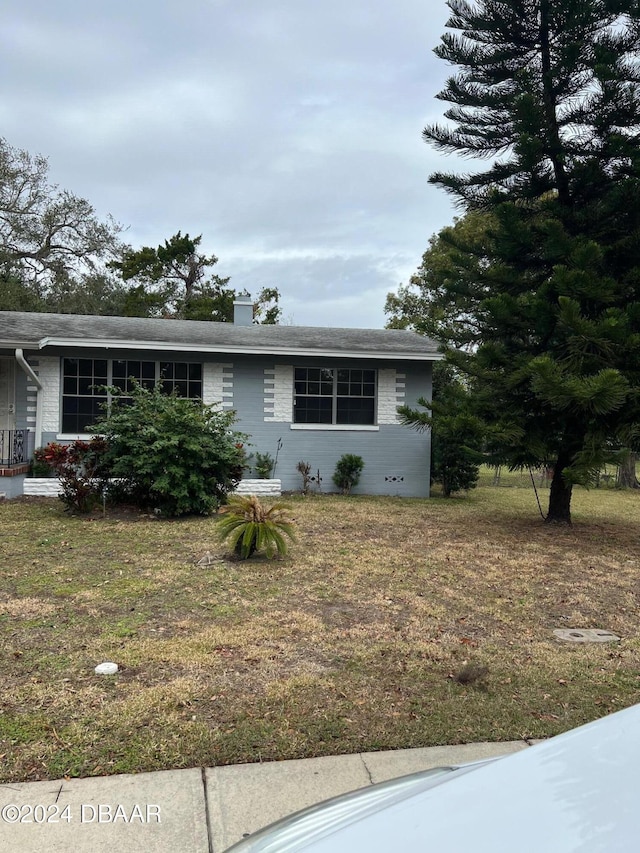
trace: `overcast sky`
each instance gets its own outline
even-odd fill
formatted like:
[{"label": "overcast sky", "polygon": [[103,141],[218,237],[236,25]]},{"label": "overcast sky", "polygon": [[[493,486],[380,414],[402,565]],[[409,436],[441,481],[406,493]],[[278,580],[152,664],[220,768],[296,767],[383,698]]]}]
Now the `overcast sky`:
[{"label": "overcast sky", "polygon": [[216,273],[231,277],[231,285],[255,293],[266,285],[280,288],[285,321],[301,325],[383,327],[385,295],[414,272],[432,234],[451,222],[455,212],[446,194],[427,183],[430,172],[456,166],[421,140],[424,124],[440,119],[446,105],[434,98],[451,69],[433,55],[449,11],[441,0],[113,0],[4,0],[0,41],[0,133],[11,145],[48,156],[52,181],[91,201],[100,216],[110,214],[127,228],[126,239],[132,246],[155,245],[179,231],[203,235],[202,249],[219,257]]}]

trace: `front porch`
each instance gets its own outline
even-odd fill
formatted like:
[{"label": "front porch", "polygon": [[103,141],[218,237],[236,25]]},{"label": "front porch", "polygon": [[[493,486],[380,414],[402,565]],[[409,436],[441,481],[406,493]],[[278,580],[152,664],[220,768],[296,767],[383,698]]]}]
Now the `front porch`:
[{"label": "front porch", "polygon": [[24,429],[0,430],[0,477],[3,481],[0,485],[0,496],[15,497],[22,493],[22,484],[26,475],[29,471],[34,449],[35,435],[32,430]]},{"label": "front porch", "polygon": [[[33,454],[35,437],[34,431],[27,429],[20,429],[6,430],[0,429],[0,469],[12,471],[14,467],[26,466],[27,471]],[[12,476],[12,473],[4,474],[2,476]]]}]

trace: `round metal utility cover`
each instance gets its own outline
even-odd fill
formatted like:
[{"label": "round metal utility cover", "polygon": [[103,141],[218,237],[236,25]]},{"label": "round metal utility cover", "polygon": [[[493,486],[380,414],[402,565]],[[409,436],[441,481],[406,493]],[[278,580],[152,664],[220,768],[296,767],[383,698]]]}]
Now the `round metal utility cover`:
[{"label": "round metal utility cover", "polygon": [[564,629],[555,629],[553,632],[556,637],[564,641],[580,643],[593,643],[618,642],[621,638],[610,631],[599,629],[562,628]]}]

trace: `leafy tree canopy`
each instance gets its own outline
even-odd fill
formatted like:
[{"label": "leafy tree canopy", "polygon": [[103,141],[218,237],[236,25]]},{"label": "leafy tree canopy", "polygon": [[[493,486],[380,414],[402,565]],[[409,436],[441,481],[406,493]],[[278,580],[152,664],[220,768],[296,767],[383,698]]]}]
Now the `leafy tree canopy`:
[{"label": "leafy tree canopy", "polygon": [[103,269],[104,262],[118,253],[120,247],[119,236],[122,228],[110,218],[104,221],[99,220],[89,202],[49,182],[47,160],[11,146],[0,137],[0,279],[23,284],[33,297],[43,299],[60,279],[76,278],[86,273],[93,274]]},{"label": "leafy tree canopy", "polygon": [[451,105],[445,113],[448,123],[426,127],[423,137],[441,150],[492,160],[486,171],[464,174],[435,173],[430,180],[452,193],[467,215],[434,238],[411,285],[388,297],[392,325],[411,324],[441,340],[450,361],[470,377],[478,409],[489,424],[495,451],[513,467],[535,464],[554,465],[547,520],[569,522],[572,483],[587,482],[608,451],[612,436],[628,448],[637,445],[640,420],[640,192],[640,8],[635,0],[519,0],[513,2],[448,0],[452,15],[436,54],[459,68],[438,97]]},{"label": "leafy tree canopy", "polygon": [[[201,237],[192,238],[179,232],[157,248],[143,247],[139,251],[123,245],[120,239],[122,229],[113,219],[99,220],[89,202],[48,182],[48,160],[11,146],[0,137],[0,310],[12,310],[153,317],[168,316],[186,319],[232,321],[235,291],[228,286],[229,281],[210,272],[218,260],[215,255],[206,255],[200,251]],[[277,323],[281,315],[278,289],[266,287],[259,292],[253,308],[257,323]]]}]

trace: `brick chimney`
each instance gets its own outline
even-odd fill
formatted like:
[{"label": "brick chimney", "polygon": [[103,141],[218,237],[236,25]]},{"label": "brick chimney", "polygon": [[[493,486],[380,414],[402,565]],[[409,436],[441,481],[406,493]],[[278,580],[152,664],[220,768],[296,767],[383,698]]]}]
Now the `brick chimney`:
[{"label": "brick chimney", "polygon": [[241,291],[237,296],[233,303],[234,309],[233,321],[234,325],[249,326],[253,324],[253,303],[251,295],[246,291]]}]

